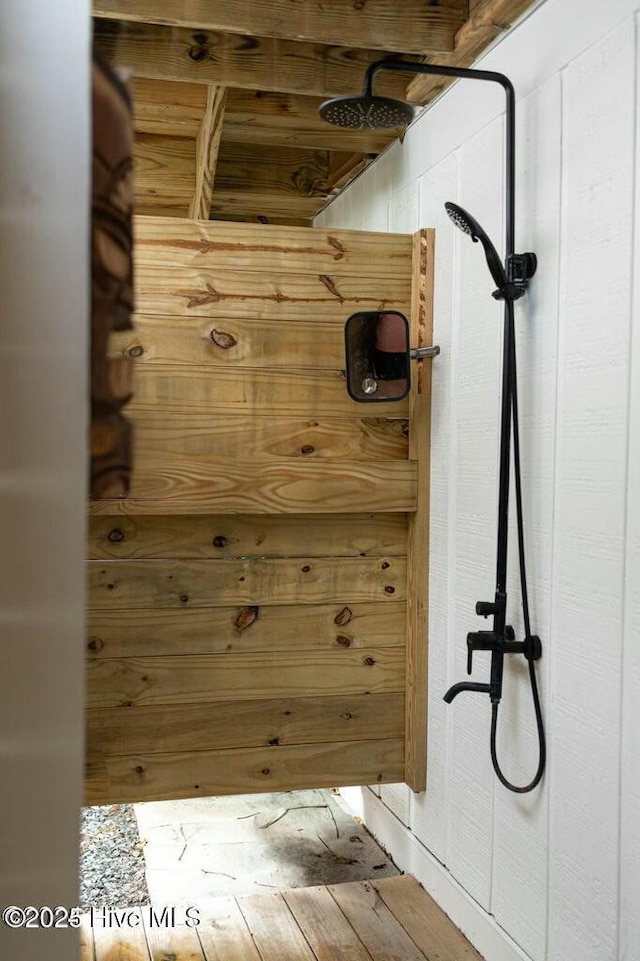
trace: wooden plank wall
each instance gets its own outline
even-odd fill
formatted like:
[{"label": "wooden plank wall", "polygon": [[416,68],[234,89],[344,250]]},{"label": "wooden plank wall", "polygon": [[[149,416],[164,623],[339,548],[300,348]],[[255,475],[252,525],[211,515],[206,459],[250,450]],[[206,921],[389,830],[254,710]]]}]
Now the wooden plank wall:
[{"label": "wooden plank wall", "polygon": [[112,342],[113,355],[136,357],[135,399],[127,410],[134,424],[136,460],[130,500],[92,503],[89,544],[89,620],[87,693],[88,803],[100,803],[403,780],[404,776],[408,516],[416,510],[418,463],[409,459],[408,428],[409,401],[365,407],[350,400],[344,387],[343,324],[354,310],[393,308],[408,314],[424,276],[412,276],[414,240],[409,236],[140,217],[136,224],[137,328]]}]

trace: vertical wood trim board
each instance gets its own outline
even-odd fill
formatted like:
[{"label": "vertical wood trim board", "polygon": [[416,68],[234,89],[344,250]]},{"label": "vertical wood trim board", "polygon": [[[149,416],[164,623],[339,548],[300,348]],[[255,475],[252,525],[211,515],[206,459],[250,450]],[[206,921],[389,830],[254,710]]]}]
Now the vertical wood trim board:
[{"label": "vertical wood trim board", "polygon": [[[428,613],[429,513],[431,382],[431,359],[416,362],[410,399],[410,458],[418,464],[416,511],[409,516],[407,563],[407,589],[406,714],[405,718],[406,766],[405,781],[415,791],[423,791],[426,787],[427,755],[427,673]],[[418,347],[431,346],[433,337],[433,273],[435,242],[435,231],[422,229],[413,235],[411,344]]]},{"label": "vertical wood trim board", "polygon": [[424,790],[426,762],[426,623],[429,468],[430,360],[416,365],[411,400],[366,407],[349,399],[344,383],[343,325],[354,310],[398,310],[411,316],[412,346],[432,343],[433,232],[387,234],[139,217],[136,222],[137,321],[133,336],[113,345],[113,352],[137,359],[136,385],[129,413],[139,436],[131,498],[91,505],[87,695],[87,799],[94,804],[358,783],[396,783],[404,778],[414,790]]}]

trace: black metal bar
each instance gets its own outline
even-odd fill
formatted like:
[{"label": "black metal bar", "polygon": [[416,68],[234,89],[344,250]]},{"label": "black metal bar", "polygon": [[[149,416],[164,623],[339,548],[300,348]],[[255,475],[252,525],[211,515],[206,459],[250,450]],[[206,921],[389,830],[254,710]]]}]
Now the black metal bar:
[{"label": "black metal bar", "polygon": [[364,90],[365,96],[373,96],[373,79],[381,70],[391,70],[410,73],[450,77],[460,79],[471,79],[498,83],[504,89],[506,98],[505,179],[505,207],[506,221],[505,240],[506,258],[514,253],[515,235],[515,91],[509,78],[499,72],[432,64],[414,63],[389,59],[374,62],[367,69],[365,75]]},{"label": "black metal bar", "polygon": [[[497,534],[495,608],[493,619],[493,633],[498,637],[504,637],[506,621],[508,554],[508,528],[511,448],[512,394],[515,372],[512,368],[515,361],[515,330],[513,301],[507,294],[504,305],[500,437],[499,488]],[[503,88],[506,97],[505,162],[505,269],[509,264],[515,250],[515,93],[511,81],[504,75],[497,72],[432,64],[423,64],[392,60],[381,60],[370,65],[365,73],[364,96],[373,96],[373,79],[380,71],[385,70],[495,82]],[[505,650],[503,645],[497,643],[492,651],[490,682],[488,686],[469,682],[454,686],[448,693],[452,698],[462,690],[487,691],[494,705],[500,703]]]}]

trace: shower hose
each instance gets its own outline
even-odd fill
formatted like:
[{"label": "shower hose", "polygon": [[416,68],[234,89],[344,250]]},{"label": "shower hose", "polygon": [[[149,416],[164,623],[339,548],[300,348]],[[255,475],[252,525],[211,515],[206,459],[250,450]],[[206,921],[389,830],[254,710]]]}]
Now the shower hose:
[{"label": "shower hose", "polygon": [[[505,321],[508,325],[509,356],[503,361],[509,364],[510,371],[509,382],[510,403],[513,429],[513,448],[519,567],[525,637],[531,638],[531,627],[525,559],[519,427],[514,310],[513,300],[507,299],[505,303]],[[498,713],[499,703],[492,703],[490,744],[491,758],[494,770],[501,783],[512,792],[522,794],[532,791],[538,784],[542,777],[546,762],[546,741],[534,661],[533,657],[527,655],[530,683],[537,729],[539,752],[538,767],[532,780],[524,786],[516,786],[506,778],[501,769],[496,749]]]}]

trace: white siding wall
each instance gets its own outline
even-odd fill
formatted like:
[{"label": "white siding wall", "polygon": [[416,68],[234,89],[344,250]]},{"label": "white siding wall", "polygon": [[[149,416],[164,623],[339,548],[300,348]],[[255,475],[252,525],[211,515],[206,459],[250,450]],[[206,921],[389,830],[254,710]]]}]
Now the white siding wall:
[{"label": "white siding wall", "polygon": [[[0,1],[0,339],[0,905],[77,905],[79,816],[82,795],[84,560],[84,522],[87,414],[90,130],[89,100],[90,8],[86,0],[44,3],[40,0]],[[73,930],[11,930],[0,923],[0,958],[24,961],[69,961],[78,957],[78,933]]]},{"label": "white siding wall", "polygon": [[[527,298],[516,307],[527,545],[534,630],[542,635],[545,656],[538,666],[549,745],[549,764],[542,788],[522,798],[504,791],[493,775],[489,755],[489,698],[465,693],[447,708],[441,698],[448,685],[464,678],[466,631],[483,626],[474,615],[475,600],[492,598],[494,584],[501,309],[489,296],[492,286],[482,252],[448,222],[442,204],[450,198],[471,211],[497,242],[502,240],[503,98],[497,86],[466,81],[458,83],[318,219],[322,225],[411,231],[420,226],[436,226],[435,342],[442,346],[433,377],[428,791],[414,796],[402,786],[381,788],[380,800],[365,788],[346,793],[403,867],[414,872],[490,961],[638,961],[640,957],[640,375],[640,189],[639,0],[546,0],[483,59],[482,66],[509,74],[518,95],[517,249],[536,251],[540,267]],[[499,745],[504,767],[515,781],[526,782],[535,770],[537,749],[525,663],[507,665]],[[522,636],[516,566],[511,563],[510,618]],[[488,656],[478,655],[473,674],[485,680]]]}]

